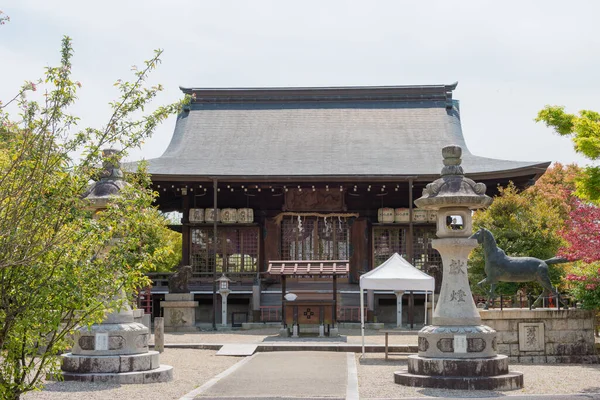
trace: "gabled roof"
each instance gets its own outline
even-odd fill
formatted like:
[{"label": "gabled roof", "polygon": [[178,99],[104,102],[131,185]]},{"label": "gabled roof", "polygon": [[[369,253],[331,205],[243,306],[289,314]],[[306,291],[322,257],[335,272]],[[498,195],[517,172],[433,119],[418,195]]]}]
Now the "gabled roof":
[{"label": "gabled roof", "polygon": [[417,269],[397,253],[394,253],[391,257],[379,266],[367,273],[360,276],[360,286],[362,289],[402,291],[403,290],[424,290],[433,291],[435,286],[435,282],[434,278]]},{"label": "gabled roof", "polygon": [[437,177],[442,167],[441,148],[452,143],[463,148],[463,166],[470,176],[492,175],[509,177],[544,173],[550,162],[520,162],[479,157],[470,153],[462,134],[458,102],[452,99],[454,85],[370,87],[217,89],[182,88],[182,92],[195,95],[195,99],[178,117],[171,143],[161,157],[149,160],[149,171],[156,179],[172,177],[234,177],[264,179],[279,177],[369,177],[404,176]]}]

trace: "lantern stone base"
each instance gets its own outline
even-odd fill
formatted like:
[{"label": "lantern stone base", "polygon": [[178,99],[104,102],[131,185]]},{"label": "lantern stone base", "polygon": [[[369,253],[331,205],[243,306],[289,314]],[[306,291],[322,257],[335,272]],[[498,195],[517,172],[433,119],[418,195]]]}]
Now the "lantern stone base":
[{"label": "lantern stone base", "polygon": [[[140,323],[130,322],[122,323],[109,323],[95,324],[88,328],[86,327],[81,328],[75,335],[76,341],[74,352],[78,355],[103,356],[113,356],[144,353],[148,351],[149,332],[147,328]],[[101,339],[104,339],[104,345],[102,344]]]},{"label": "lantern stone base", "polygon": [[65,381],[79,381],[130,384],[137,384],[167,382],[173,380],[173,367],[159,364],[159,353],[156,351],[150,351],[146,353],[132,355],[100,356],[80,356],[69,353],[62,355],[62,374]]},{"label": "lantern stone base", "polygon": [[137,384],[166,382],[173,379],[173,367],[160,364],[158,351],[148,351],[149,331],[143,324],[125,321],[133,321],[133,314],[130,309],[118,313],[108,314],[106,321],[122,321],[118,323],[103,323],[81,328],[77,334],[72,353],[62,354],[62,375],[64,380],[94,382],[103,382],[123,384]]},{"label": "lantern stone base", "polygon": [[170,293],[165,295],[165,300],[159,304],[164,311],[164,328],[165,332],[185,332],[196,331],[195,322],[195,308],[198,307],[198,302],[193,300],[193,293]]},{"label": "lantern stone base", "polygon": [[501,355],[489,358],[474,358],[470,359],[452,358],[428,358],[411,354],[408,358],[408,369],[395,372],[394,377],[395,383],[407,386],[467,390],[500,390],[500,391],[521,389],[523,385],[523,373],[514,371],[509,373],[508,366],[508,357]]},{"label": "lantern stone base", "polygon": [[173,366],[161,365],[159,367],[151,370],[113,373],[85,373],[63,372],[63,380],[68,381],[97,382],[119,384],[142,384],[168,382],[173,379]]},{"label": "lantern stone base", "polygon": [[430,325],[422,328],[418,334],[418,340],[419,356],[425,357],[442,358],[448,357],[455,358],[462,358],[466,359],[473,358],[493,357],[497,355],[496,335],[496,331],[485,325],[467,326],[442,326]]}]

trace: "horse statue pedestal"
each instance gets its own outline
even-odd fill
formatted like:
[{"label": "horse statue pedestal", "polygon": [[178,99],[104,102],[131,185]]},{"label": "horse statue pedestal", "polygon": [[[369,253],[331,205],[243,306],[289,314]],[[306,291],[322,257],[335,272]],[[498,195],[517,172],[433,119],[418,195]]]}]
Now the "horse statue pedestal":
[{"label": "horse statue pedestal", "polygon": [[198,307],[198,301],[194,301],[194,295],[191,293],[169,293],[165,295],[165,301],[159,302],[164,311],[164,328],[165,332],[194,332],[199,329],[195,326],[195,308]]},{"label": "horse statue pedestal", "polygon": [[437,238],[431,244],[441,254],[443,266],[442,286],[432,320],[433,324],[420,329],[418,336],[418,355],[408,356],[408,369],[393,373],[395,382],[407,386],[470,390],[513,390],[523,388],[523,373],[508,371],[508,356],[497,355],[496,330],[482,324],[478,309],[473,300],[467,276],[467,261],[470,251],[478,245],[477,240],[470,237],[472,230],[471,210],[487,206],[492,199],[485,195],[485,185],[464,177],[461,165],[461,148],[457,146],[447,146],[442,151],[444,162],[441,178],[427,185],[423,192],[423,196],[414,202],[418,207],[437,211]]},{"label": "horse statue pedestal", "polygon": [[480,310],[481,321],[497,331],[497,346],[498,350],[509,357],[509,362],[544,364],[559,364],[568,363],[591,364],[600,362],[600,356],[596,354],[595,337],[595,312],[591,310],[576,309],[560,310],[545,308],[530,310],[526,308],[505,308],[490,310]]}]

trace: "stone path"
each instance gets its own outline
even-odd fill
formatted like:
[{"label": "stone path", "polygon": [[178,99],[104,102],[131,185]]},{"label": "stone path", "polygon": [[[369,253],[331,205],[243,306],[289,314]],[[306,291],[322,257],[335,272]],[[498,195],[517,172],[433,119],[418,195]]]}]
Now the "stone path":
[{"label": "stone path", "polygon": [[188,400],[210,398],[220,399],[237,398],[297,398],[358,399],[358,387],[357,372],[354,355],[350,353],[301,351],[303,352],[288,352],[258,353],[239,362],[201,387],[189,393],[181,399]]},{"label": "stone path", "polygon": [[257,348],[257,345],[251,344],[224,344],[221,348],[216,354],[218,356],[250,356],[254,354]]}]

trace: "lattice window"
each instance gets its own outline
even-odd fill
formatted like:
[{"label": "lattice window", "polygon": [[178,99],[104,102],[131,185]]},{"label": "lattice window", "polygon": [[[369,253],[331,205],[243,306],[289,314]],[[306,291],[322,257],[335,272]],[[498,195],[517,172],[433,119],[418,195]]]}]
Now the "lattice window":
[{"label": "lattice window", "polygon": [[406,246],[406,238],[407,228],[403,227],[373,227],[373,253],[374,267],[378,266],[384,262],[395,253],[397,253],[405,258],[407,257]]},{"label": "lattice window", "polygon": [[[222,272],[233,273],[256,272],[258,264],[259,244],[259,229],[253,228],[220,227],[217,231],[216,264],[216,272]],[[204,228],[191,228],[191,246],[190,259],[194,274],[203,274],[212,273],[215,265],[215,260],[213,256],[213,228],[208,227]]]},{"label": "lattice window", "polygon": [[282,260],[343,260],[349,258],[349,228],[345,219],[331,218],[301,217],[300,221],[296,217],[282,220]]},{"label": "lattice window", "polygon": [[436,229],[435,225],[430,227],[413,227],[413,265],[420,269],[427,268],[427,266],[431,265],[442,266],[442,261],[439,252],[432,247],[432,240],[436,238]]}]

